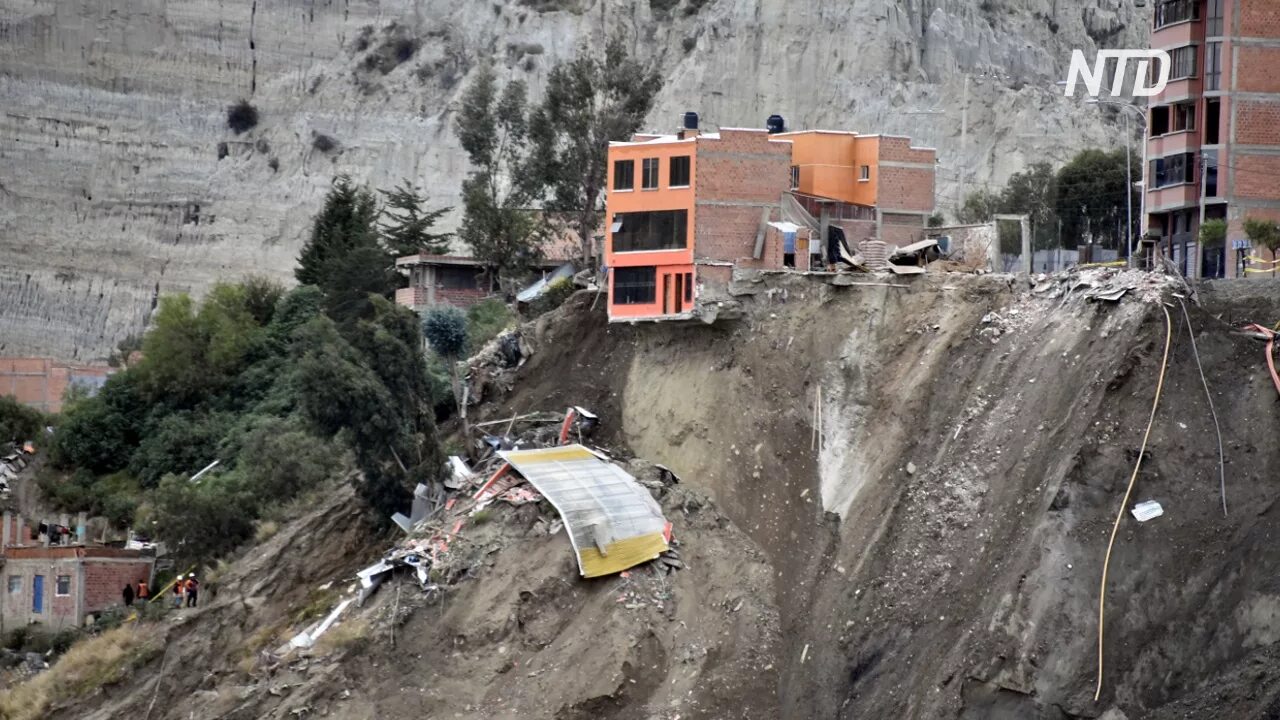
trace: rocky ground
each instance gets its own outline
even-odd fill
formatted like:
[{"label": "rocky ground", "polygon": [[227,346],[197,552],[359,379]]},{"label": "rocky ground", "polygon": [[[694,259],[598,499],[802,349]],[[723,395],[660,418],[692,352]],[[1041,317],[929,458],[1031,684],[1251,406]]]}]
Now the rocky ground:
[{"label": "rocky ground", "polygon": [[[345,489],[230,567],[209,607],[166,627],[170,655],[80,706],[60,708],[55,718],[137,716],[154,696],[192,698],[192,707],[157,706],[152,717],[205,717],[692,718],[1261,718],[1273,716],[1280,680],[1270,669],[1280,628],[1273,484],[1280,405],[1264,367],[1261,343],[1232,333],[1245,320],[1273,324],[1280,315],[1280,286],[1263,282],[1188,288],[1176,282],[1107,271],[1026,282],[1003,276],[930,275],[880,286],[835,286],[822,277],[750,275],[736,285],[743,318],[719,325],[610,325],[586,292],[521,331],[528,355],[520,368],[477,367],[472,422],[583,404],[602,418],[594,441],[674,469],[682,483],[658,490],[688,566],[672,573],[646,565],[624,576],[580,581],[564,533],[549,535],[549,510],[504,508],[466,532],[465,571],[440,595],[423,593],[410,578],[384,585],[325,647],[281,661],[260,655],[335,603],[357,570],[380,556],[388,539],[367,535]],[[1107,587],[1104,684],[1095,703],[1099,584],[1107,541],[1141,446],[1163,357],[1168,309],[1171,349],[1161,399],[1131,501],[1161,502],[1165,514],[1141,524],[1124,508]],[[1223,514],[1216,435],[1191,344],[1193,334],[1223,433],[1227,514]],[[1117,303],[1088,297],[1119,286],[1129,290]],[[1186,317],[1175,294],[1189,295]]]}]

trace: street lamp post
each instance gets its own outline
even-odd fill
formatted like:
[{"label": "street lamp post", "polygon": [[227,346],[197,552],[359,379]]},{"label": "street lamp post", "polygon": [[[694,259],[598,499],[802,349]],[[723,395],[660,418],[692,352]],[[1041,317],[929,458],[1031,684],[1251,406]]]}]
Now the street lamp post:
[{"label": "street lamp post", "polygon": [[[1127,102],[1090,99],[1086,103],[1114,106],[1137,113],[1143,122],[1142,129],[1143,156],[1142,165],[1143,178],[1139,209],[1140,217],[1140,235],[1145,236],[1147,229],[1147,216],[1145,208],[1148,185],[1146,176],[1149,171],[1148,164],[1148,150],[1146,116],[1144,108]],[[1131,146],[1133,137],[1131,124],[1128,115],[1126,115],[1126,129],[1128,137],[1126,144],[1126,164],[1128,223],[1126,229],[1128,241],[1128,259],[1131,264],[1134,253],[1134,246],[1132,230],[1132,195],[1133,183],[1131,177]]]}]

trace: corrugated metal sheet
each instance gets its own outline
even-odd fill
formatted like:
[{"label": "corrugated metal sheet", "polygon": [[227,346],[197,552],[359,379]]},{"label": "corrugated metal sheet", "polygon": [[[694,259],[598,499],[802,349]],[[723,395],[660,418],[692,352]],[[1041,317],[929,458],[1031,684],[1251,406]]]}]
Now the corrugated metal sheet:
[{"label": "corrugated metal sheet", "polygon": [[656,557],[668,548],[664,534],[667,524],[660,507],[647,490],[621,468],[602,459],[580,444],[563,447],[499,452],[501,456],[553,504],[564,521],[577,556],[581,574],[586,578],[616,573]]}]

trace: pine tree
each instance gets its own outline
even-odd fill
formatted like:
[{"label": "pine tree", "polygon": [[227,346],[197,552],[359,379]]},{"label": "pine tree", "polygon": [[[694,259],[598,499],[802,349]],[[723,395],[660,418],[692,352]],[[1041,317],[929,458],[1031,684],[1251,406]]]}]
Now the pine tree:
[{"label": "pine tree", "polygon": [[339,175],[334,180],[321,212],[314,221],[310,237],[300,253],[295,275],[299,283],[323,287],[328,284],[328,274],[332,259],[344,256],[355,248],[378,244],[378,234],[376,226],[378,211],[375,198],[368,190],[353,185],[348,175]]},{"label": "pine tree", "polygon": [[386,199],[381,228],[384,241],[388,249],[396,255],[407,255],[421,252],[443,254],[448,252],[450,233],[431,233],[431,228],[450,208],[427,211],[423,209],[425,198],[405,180],[392,191],[381,190]]}]

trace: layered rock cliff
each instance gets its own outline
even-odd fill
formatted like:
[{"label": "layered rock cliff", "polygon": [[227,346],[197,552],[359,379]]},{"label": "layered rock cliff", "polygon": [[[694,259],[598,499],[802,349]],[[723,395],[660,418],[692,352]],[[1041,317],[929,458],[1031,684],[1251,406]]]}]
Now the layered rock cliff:
[{"label": "layered rock cliff", "polygon": [[[665,69],[667,81],[648,124],[670,129],[684,110],[697,110],[710,125],[758,126],[769,113],[781,113],[796,127],[828,127],[903,134],[939,149],[939,208],[950,209],[965,192],[1002,180],[1030,160],[1063,160],[1076,148],[1118,142],[1111,122],[1096,109],[1062,97],[1053,84],[1064,76],[1071,49],[1141,44],[1147,23],[1128,2],[1112,0],[818,0],[801,4],[774,0],[276,0],[98,0],[0,0],[0,329],[0,354],[37,353],[81,360],[103,357],[120,338],[143,327],[159,292],[202,291],[216,280],[261,271],[287,279],[310,217],[334,174],[342,171],[382,188],[408,177],[424,186],[438,205],[455,205],[466,163],[452,132],[453,104],[476,64],[491,58],[505,76],[525,78],[536,91],[554,62],[620,28]],[[248,98],[261,112],[260,125],[240,135],[228,130],[224,109],[239,98]]]}]

